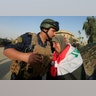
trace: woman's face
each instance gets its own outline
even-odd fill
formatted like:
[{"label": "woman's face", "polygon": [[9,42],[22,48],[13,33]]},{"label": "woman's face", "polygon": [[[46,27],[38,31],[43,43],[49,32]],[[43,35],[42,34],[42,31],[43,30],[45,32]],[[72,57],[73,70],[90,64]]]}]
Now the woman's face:
[{"label": "woman's face", "polygon": [[53,47],[58,54],[61,52],[61,48],[59,43],[57,42],[53,42]]}]

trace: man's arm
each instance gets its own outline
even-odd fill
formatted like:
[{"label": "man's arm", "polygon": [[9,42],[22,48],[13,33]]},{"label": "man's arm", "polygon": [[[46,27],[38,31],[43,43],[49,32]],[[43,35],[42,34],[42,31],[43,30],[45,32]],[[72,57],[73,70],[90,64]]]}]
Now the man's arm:
[{"label": "man's arm", "polygon": [[33,53],[32,52],[28,53],[21,52],[16,50],[17,49],[11,48],[7,48],[9,49],[5,49],[3,53],[5,55],[9,58],[13,60],[18,60],[23,61],[27,63],[28,63],[29,56]]},{"label": "man's arm", "polygon": [[5,49],[3,53],[5,55],[9,58],[13,60],[17,60],[24,61],[24,62],[34,65],[32,64],[40,63],[41,65],[42,61],[42,57],[38,56],[38,54],[34,52],[25,53],[15,50],[17,49],[11,48],[7,48],[9,49]]}]

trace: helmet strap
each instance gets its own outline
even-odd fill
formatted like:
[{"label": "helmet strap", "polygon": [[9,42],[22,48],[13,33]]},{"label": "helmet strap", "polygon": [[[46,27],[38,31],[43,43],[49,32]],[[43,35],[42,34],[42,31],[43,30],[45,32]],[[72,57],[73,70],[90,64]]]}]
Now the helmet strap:
[{"label": "helmet strap", "polygon": [[49,29],[46,33],[43,29],[42,31],[47,35],[48,39],[48,41],[51,41],[51,39],[48,34]]}]

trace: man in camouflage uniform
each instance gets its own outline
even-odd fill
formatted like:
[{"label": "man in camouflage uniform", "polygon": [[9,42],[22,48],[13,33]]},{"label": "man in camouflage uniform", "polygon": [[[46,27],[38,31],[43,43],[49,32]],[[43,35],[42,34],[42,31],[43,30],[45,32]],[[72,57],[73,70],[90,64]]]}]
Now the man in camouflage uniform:
[{"label": "man in camouflage uniform", "polygon": [[[13,64],[11,66],[11,70],[12,74],[11,76],[11,80],[41,80],[43,75],[47,72],[48,66],[49,61],[50,63],[50,57],[52,53],[51,41],[52,37],[56,34],[54,33],[59,30],[59,24],[58,22],[51,19],[46,19],[42,21],[40,26],[41,32],[38,32],[40,33],[34,35],[34,33],[28,32],[20,36],[15,40],[11,43],[5,47],[4,52],[4,54],[8,57],[13,60]],[[47,65],[44,64],[46,63]]]}]

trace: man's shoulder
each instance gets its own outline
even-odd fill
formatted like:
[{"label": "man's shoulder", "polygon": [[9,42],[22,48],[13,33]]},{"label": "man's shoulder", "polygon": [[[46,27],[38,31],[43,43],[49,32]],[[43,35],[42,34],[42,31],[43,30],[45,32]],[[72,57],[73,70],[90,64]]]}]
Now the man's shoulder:
[{"label": "man's shoulder", "polygon": [[36,33],[32,32],[27,32],[24,34],[31,35],[38,35]]},{"label": "man's shoulder", "polygon": [[34,36],[37,37],[37,34],[33,32],[26,32],[20,36],[22,39],[26,41],[28,38],[33,38]]}]

